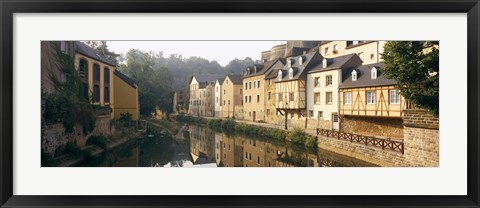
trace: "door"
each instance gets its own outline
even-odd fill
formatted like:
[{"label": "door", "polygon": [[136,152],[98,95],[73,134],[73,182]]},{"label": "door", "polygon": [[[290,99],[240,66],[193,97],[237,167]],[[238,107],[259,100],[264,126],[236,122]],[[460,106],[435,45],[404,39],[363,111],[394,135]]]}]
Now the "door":
[{"label": "door", "polygon": [[253,111],[253,115],[252,120],[255,121],[256,121],[256,111]]},{"label": "door", "polygon": [[339,128],[339,118],[338,114],[334,113],[336,114],[332,114],[332,128],[333,130],[337,130],[338,132]]}]

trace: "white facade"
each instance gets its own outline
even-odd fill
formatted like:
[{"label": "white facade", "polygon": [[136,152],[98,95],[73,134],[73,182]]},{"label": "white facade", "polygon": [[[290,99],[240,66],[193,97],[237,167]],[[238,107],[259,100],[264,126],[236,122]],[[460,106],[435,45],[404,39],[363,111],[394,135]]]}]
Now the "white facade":
[{"label": "white facade", "polygon": [[195,77],[193,77],[191,82],[190,85],[190,101],[189,105],[188,114],[193,115],[199,115],[199,104],[198,106],[199,100],[199,84]]},{"label": "white facade", "polygon": [[[318,128],[339,129],[335,127],[339,124],[338,114],[339,110],[339,97],[338,99],[339,92],[338,88],[340,83],[342,79],[342,74],[340,69],[335,69],[333,70],[310,73],[307,76],[307,111],[308,119],[313,119],[317,120]],[[335,115],[336,117],[336,121],[334,124],[332,121]],[[319,78],[319,83],[315,85],[315,81]],[[331,84],[327,84],[327,80],[331,79]]]},{"label": "white facade", "polygon": [[213,103],[215,103],[214,109],[215,113],[214,117],[222,117],[222,87],[221,83],[217,80],[214,87],[214,94]]}]

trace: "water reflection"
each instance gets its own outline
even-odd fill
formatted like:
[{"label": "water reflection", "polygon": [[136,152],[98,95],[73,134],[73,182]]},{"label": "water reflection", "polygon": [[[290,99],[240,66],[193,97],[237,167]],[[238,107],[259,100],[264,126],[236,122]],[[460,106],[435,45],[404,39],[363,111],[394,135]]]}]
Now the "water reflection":
[{"label": "water reflection", "polygon": [[156,131],[151,133],[156,136],[149,138],[145,138],[124,146],[116,150],[110,150],[101,165],[95,166],[137,167],[349,167],[353,166],[368,167],[373,165],[366,162],[320,149],[316,152],[310,152],[306,151],[302,148],[288,145],[283,143],[269,141],[261,138],[250,138],[243,135],[227,135],[223,133],[214,131],[207,127],[191,125],[188,128],[188,133],[183,137],[173,137],[164,131]]}]

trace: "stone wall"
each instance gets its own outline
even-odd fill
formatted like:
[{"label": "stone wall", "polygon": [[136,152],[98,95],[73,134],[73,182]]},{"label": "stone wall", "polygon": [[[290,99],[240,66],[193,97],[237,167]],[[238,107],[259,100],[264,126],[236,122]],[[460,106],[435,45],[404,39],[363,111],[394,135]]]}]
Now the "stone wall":
[{"label": "stone wall", "polygon": [[404,117],[403,139],[404,143],[404,154],[397,152],[391,151],[342,140],[320,136],[318,137],[318,147],[324,149],[382,166],[418,167],[439,167],[439,133],[438,129],[439,123],[439,119],[425,110],[414,109],[416,110],[404,110]]},{"label": "stone wall", "polygon": [[45,151],[49,153],[54,154],[56,149],[63,146],[69,142],[73,142],[80,147],[84,147],[88,138],[92,135],[103,135],[108,136],[113,134],[115,130],[114,126],[110,124],[111,119],[110,115],[97,115],[94,130],[90,133],[86,135],[83,134],[83,127],[79,124],[75,125],[73,133],[67,133],[62,123],[58,123],[45,125],[42,129],[41,148]]},{"label": "stone wall", "polygon": [[405,153],[408,157],[410,166],[416,166],[439,167],[439,119],[427,111],[418,109],[404,110],[404,131]]},{"label": "stone wall", "polygon": [[244,119],[244,115],[243,106],[239,105],[236,105],[234,109],[234,113],[235,119],[243,120]]},{"label": "stone wall", "polygon": [[340,116],[340,131],[343,132],[362,135],[375,136],[384,136],[384,137],[400,139],[404,137],[403,128],[403,118],[391,118],[355,116]]}]

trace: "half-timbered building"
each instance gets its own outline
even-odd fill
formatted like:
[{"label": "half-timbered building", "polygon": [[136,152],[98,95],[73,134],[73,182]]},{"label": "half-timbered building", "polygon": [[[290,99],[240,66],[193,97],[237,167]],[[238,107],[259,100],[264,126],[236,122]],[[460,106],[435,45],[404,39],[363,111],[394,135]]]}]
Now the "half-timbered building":
[{"label": "half-timbered building", "polygon": [[397,137],[403,137],[403,128],[402,124],[403,110],[409,105],[401,95],[396,85],[396,80],[387,79],[383,76],[382,69],[384,67],[383,63],[375,63],[351,68],[343,71],[343,80],[339,87],[340,107],[340,114],[342,122],[341,130],[345,132],[367,135]]}]

